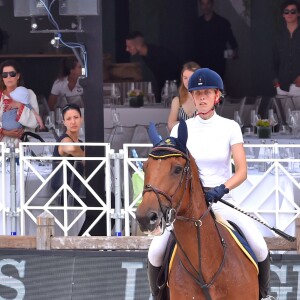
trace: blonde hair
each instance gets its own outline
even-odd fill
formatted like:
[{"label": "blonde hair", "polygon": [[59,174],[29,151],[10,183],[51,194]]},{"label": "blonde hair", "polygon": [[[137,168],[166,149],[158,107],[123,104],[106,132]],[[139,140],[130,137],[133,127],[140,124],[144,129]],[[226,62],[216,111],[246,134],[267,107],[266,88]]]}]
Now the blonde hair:
[{"label": "blonde hair", "polygon": [[181,105],[187,100],[188,96],[188,91],[186,87],[184,86],[183,81],[183,72],[187,70],[192,71],[190,72],[194,72],[201,67],[200,66],[197,62],[191,61],[186,63],[185,63],[182,68],[181,75],[181,81],[179,89],[179,100]]}]

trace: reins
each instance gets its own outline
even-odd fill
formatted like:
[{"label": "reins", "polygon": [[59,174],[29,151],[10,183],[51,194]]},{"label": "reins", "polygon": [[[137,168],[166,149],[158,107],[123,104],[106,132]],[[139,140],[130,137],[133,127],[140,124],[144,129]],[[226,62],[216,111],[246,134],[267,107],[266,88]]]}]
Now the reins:
[{"label": "reins", "polygon": [[[155,147],[152,151],[161,150],[167,151],[176,154],[172,156],[183,156],[186,160],[186,163],[183,169],[180,181],[174,192],[171,196],[155,187],[150,184],[146,184],[143,191],[143,195],[147,192],[154,192],[158,201],[162,213],[167,226],[171,227],[173,229],[168,229],[174,237],[174,239],[189,265],[192,271],[189,270],[180,259],[180,264],[184,269],[202,289],[207,300],[211,300],[212,299],[209,293],[209,288],[215,281],[221,272],[224,265],[227,247],[224,238],[222,237],[216,222],[214,222],[216,228],[223,248],[223,256],[222,261],[217,271],[209,283],[206,283],[202,275],[201,260],[201,249],[200,228],[202,225],[202,220],[211,212],[212,202],[202,216],[198,219],[181,216],[177,215],[177,210],[181,207],[189,182],[192,189],[192,178],[189,154],[187,155],[180,151],[174,148],[160,147]],[[197,228],[197,240],[198,254],[199,270],[197,271],[184,250],[181,244],[176,237],[173,224],[177,220],[188,222],[193,222]],[[173,198],[177,193],[183,182],[185,176],[186,177],[184,190],[180,198],[179,204],[174,209],[172,206]],[[164,213],[161,201],[160,195],[164,196],[167,199],[171,206],[164,215]],[[167,158],[173,155],[171,154],[164,157]],[[157,159],[159,157],[151,156]],[[196,277],[193,272],[198,275]]]}]

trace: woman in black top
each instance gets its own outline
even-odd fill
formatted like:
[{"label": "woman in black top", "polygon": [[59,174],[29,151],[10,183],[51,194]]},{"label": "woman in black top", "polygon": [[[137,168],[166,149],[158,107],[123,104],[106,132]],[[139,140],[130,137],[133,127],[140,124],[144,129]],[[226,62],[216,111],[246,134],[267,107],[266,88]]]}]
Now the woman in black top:
[{"label": "woman in black top", "polygon": [[[63,122],[66,128],[66,132],[58,138],[57,142],[61,142],[61,145],[55,147],[53,153],[53,157],[84,157],[85,155],[84,146],[68,145],[64,145],[64,143],[77,143],[82,142],[79,138],[79,133],[81,126],[83,120],[79,106],[75,104],[67,104],[62,110]],[[56,190],[60,188],[63,182],[63,171],[61,167],[60,169],[53,177],[52,183],[52,188]],[[82,162],[77,162],[76,169],[82,176],[84,167]],[[53,161],[53,170],[61,162],[59,161]],[[69,184],[72,173],[71,170],[68,174],[68,182]],[[71,165],[76,161],[70,161]],[[76,183],[75,186],[79,186]]]}]

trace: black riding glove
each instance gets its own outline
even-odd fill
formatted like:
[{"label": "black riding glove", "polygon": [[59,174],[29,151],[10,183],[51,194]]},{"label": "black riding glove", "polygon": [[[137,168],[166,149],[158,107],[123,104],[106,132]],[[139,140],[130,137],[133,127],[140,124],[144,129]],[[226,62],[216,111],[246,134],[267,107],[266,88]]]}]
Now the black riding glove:
[{"label": "black riding glove", "polygon": [[206,201],[209,203],[214,202],[216,203],[219,200],[226,194],[229,193],[229,189],[224,186],[226,185],[222,184],[221,185],[214,188],[208,190],[205,194]]}]

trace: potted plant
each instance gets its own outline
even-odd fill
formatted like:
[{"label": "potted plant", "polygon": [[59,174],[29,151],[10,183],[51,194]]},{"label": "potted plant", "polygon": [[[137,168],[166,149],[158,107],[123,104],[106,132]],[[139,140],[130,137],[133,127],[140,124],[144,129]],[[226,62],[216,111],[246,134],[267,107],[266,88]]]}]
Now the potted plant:
[{"label": "potted plant", "polygon": [[256,124],[257,128],[258,139],[259,138],[271,138],[271,126],[270,121],[266,119],[261,119],[263,120],[258,120]]},{"label": "potted plant", "polygon": [[129,99],[129,105],[132,107],[139,107],[143,106],[144,102],[144,95],[143,91],[136,89],[134,89],[127,92],[127,95]]}]

